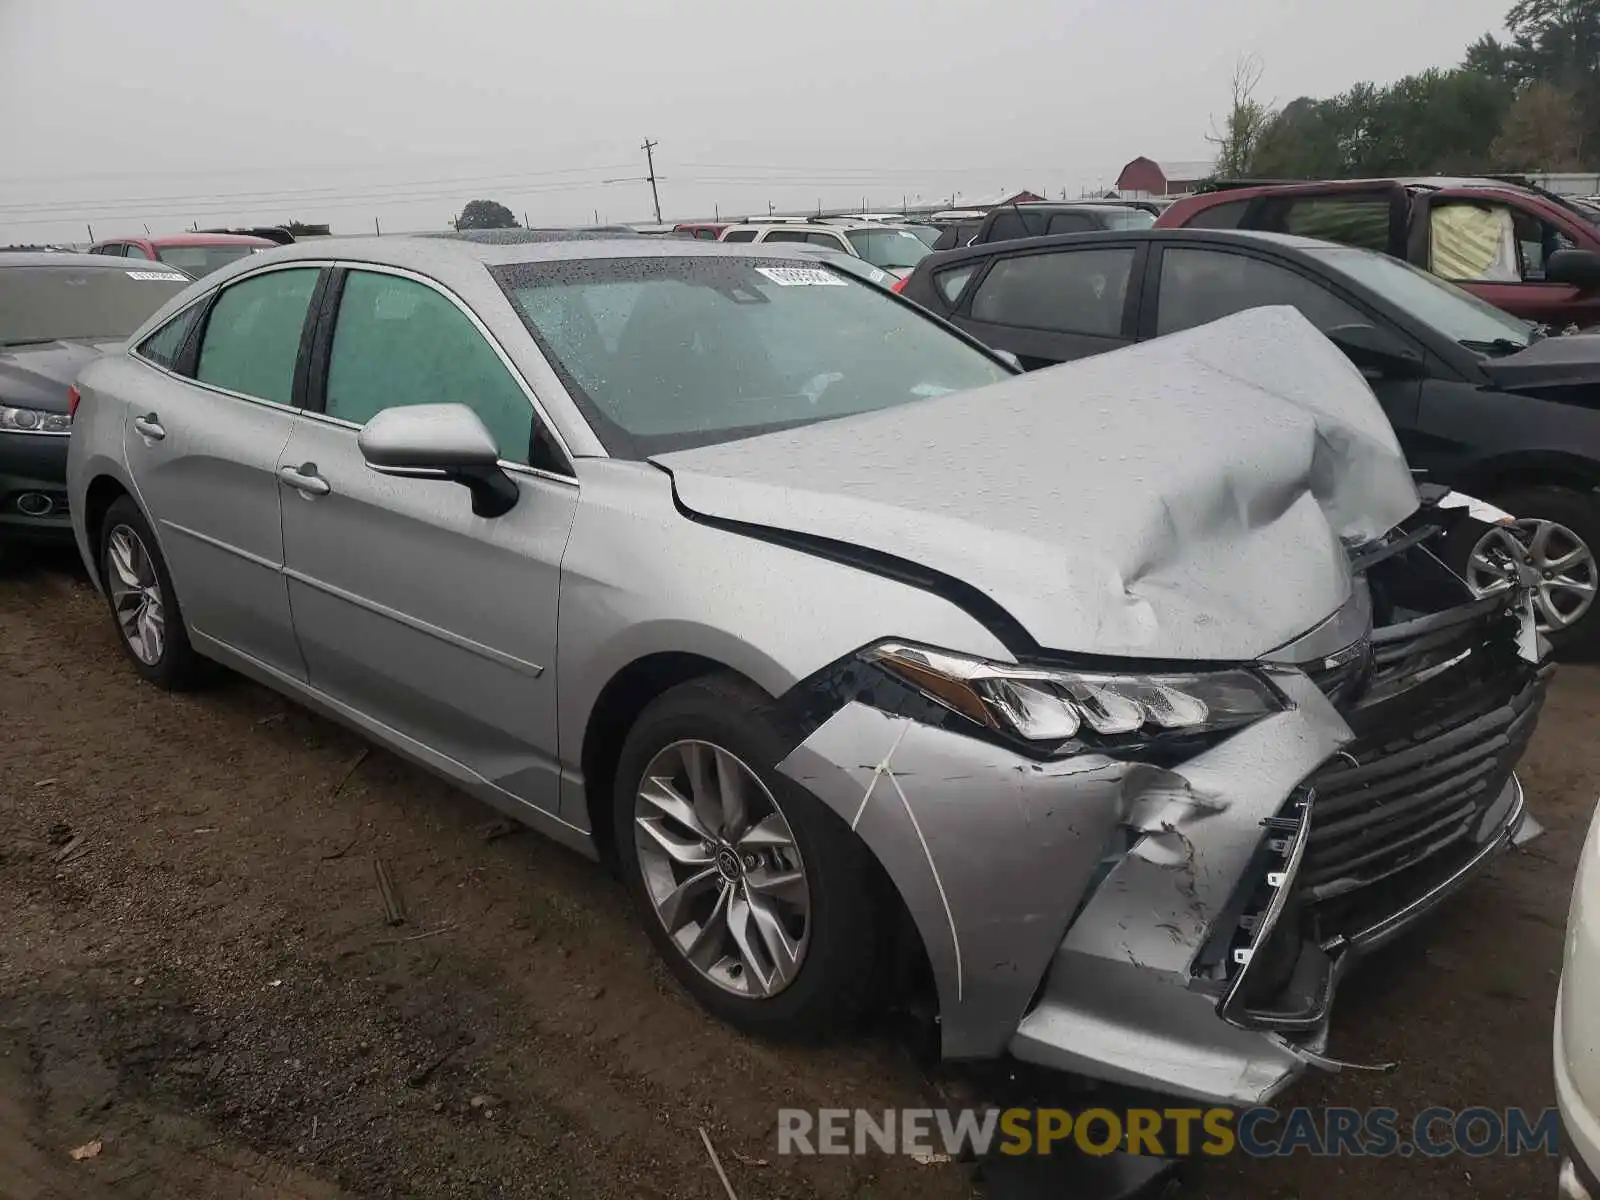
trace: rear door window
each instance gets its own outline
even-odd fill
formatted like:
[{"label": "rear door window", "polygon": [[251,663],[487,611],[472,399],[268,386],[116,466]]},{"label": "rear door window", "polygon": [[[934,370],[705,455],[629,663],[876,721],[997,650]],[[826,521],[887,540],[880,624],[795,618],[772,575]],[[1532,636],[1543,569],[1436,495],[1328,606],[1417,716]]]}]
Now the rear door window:
[{"label": "rear door window", "polygon": [[1316,281],[1284,267],[1247,255],[1202,249],[1168,248],[1162,252],[1156,331],[1158,335],[1180,331],[1256,307],[1288,304],[1300,310],[1316,327],[1324,331],[1343,325],[1370,323],[1368,318]]},{"label": "rear door window", "polygon": [[753,242],[756,238],[757,231],[748,229],[730,231],[719,240],[730,243],[741,242]]},{"label": "rear door window", "polygon": [[779,243],[807,243],[811,241],[809,233],[803,230],[773,230],[768,232],[762,240],[766,242]]},{"label": "rear door window", "polygon": [[1390,196],[1386,193],[1292,197],[1271,201],[1264,209],[1266,216],[1261,226],[1276,231],[1368,249],[1383,253],[1389,250],[1391,210]]},{"label": "rear door window", "polygon": [[181,353],[190,333],[204,306],[203,304],[195,304],[170,320],[137,347],[138,355],[168,370],[178,370]]},{"label": "rear door window", "polygon": [[133,259],[150,260],[150,257],[139,245],[130,243],[126,245],[125,256]]},{"label": "rear door window", "polygon": [[1042,215],[1029,217],[1014,209],[1009,209],[995,215],[985,239],[986,242],[996,242],[1044,235],[1045,230],[1045,220]]},{"label": "rear door window", "polygon": [[310,299],[320,273],[318,268],[293,268],[252,276],[224,289],[213,305],[204,331],[195,378],[200,382],[278,404],[292,403],[294,374]]},{"label": "rear door window", "polygon": [[935,275],[934,282],[937,290],[948,304],[954,305],[965,288],[967,283],[980,267],[982,263],[973,263],[945,270]]},{"label": "rear door window", "polygon": [[979,286],[971,305],[972,320],[1057,332],[1115,337],[1121,333],[1129,279],[1135,254],[1134,247],[1114,247],[1018,255],[997,261]]}]

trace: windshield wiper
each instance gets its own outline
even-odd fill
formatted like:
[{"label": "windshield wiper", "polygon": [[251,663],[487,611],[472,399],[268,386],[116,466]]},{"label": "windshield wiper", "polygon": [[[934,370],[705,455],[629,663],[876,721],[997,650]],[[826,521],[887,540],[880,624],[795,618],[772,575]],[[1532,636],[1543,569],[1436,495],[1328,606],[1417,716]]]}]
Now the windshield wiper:
[{"label": "windshield wiper", "polygon": [[9,348],[13,347],[48,344],[60,339],[50,337],[32,338],[0,341],[0,348]]},{"label": "windshield wiper", "polygon": [[1508,338],[1501,337],[1490,340],[1459,339],[1458,344],[1475,352],[1493,355],[1508,355],[1518,353],[1527,348],[1528,343],[1520,343]]}]

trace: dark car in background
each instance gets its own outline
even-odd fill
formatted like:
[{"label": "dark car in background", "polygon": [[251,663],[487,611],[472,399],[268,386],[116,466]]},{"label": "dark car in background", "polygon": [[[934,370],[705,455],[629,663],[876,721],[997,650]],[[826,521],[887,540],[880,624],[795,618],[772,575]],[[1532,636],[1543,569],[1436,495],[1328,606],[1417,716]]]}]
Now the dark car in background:
[{"label": "dark car in background", "polygon": [[102,257],[60,252],[18,253],[0,256],[0,540],[71,539],[65,487],[67,443],[71,428],[69,389],[79,370],[107,345],[117,345],[191,280],[185,275],[158,265],[108,261]]},{"label": "dark car in background", "polygon": [[1031,369],[1102,353],[1260,306],[1294,306],[1338,346],[1365,375],[1392,423],[1410,461],[1426,478],[1490,500],[1519,520],[1459,546],[1456,565],[1480,595],[1523,581],[1534,584],[1538,623],[1556,646],[1586,654],[1600,650],[1600,621],[1595,606],[1600,520],[1600,335],[1551,336],[1427,272],[1383,254],[1289,235],[1224,231],[1156,230],[1018,241],[941,253],[926,259],[899,290],[906,296]]},{"label": "dark car in background", "polygon": [[1118,203],[1075,203],[1033,202],[992,209],[975,228],[962,224],[947,228],[933,248],[940,250],[1023,238],[1072,233],[1150,228],[1157,219],[1155,213],[1142,206]]},{"label": "dark car in background", "polygon": [[193,278],[199,278],[249,255],[272,249],[282,243],[278,240],[253,234],[194,232],[170,235],[117,238],[96,242],[88,251],[92,254],[158,262],[181,270]]},{"label": "dark car in background", "polygon": [[[1390,254],[1450,281],[1518,317],[1555,326],[1600,326],[1600,220],[1595,209],[1531,186],[1494,178],[1412,178],[1283,184],[1224,183],[1173,204],[1156,221],[1160,228],[1244,229],[1304,235]],[[1563,250],[1583,252],[1555,262],[1552,257]]]}]

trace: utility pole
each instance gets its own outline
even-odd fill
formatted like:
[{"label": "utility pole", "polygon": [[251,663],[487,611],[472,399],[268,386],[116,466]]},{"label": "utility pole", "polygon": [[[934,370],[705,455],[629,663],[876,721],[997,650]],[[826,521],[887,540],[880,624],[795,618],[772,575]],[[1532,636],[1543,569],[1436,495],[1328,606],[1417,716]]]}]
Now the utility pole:
[{"label": "utility pole", "polygon": [[525,229],[529,227],[528,217],[525,209],[523,215],[523,225]]},{"label": "utility pole", "polygon": [[769,217],[773,215],[775,211],[775,207],[773,203],[769,199],[768,203]]},{"label": "utility pole", "polygon": [[92,244],[95,240],[92,228],[92,224],[86,224],[86,228],[88,233],[89,240]]},{"label": "utility pole", "polygon": [[381,227],[379,218],[375,216],[374,220],[375,236],[381,236]]},{"label": "utility pole", "polygon": [[641,147],[647,155],[647,179],[651,186],[656,223],[661,223],[661,211],[656,178],[653,165],[653,149],[660,143],[646,138]]}]

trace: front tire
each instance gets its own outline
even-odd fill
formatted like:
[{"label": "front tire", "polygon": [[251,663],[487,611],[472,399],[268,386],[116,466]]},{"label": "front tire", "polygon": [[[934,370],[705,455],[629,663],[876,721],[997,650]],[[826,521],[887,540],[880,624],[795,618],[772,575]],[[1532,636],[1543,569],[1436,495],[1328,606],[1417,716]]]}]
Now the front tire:
[{"label": "front tire", "polygon": [[618,858],[624,879],[653,943],[683,986],[711,1013],[748,1032],[765,1035],[826,1033],[844,1027],[864,1009],[875,988],[874,947],[879,920],[870,859],[864,845],[831,809],[774,767],[789,750],[770,719],[770,699],[742,679],[715,675],[685,683],[661,695],[645,709],[626,738],[616,773],[614,813]]},{"label": "front tire", "polygon": [[123,495],[109,506],[100,530],[99,565],[104,588],[121,647],[135,669],[144,679],[166,690],[179,690],[194,683],[199,662],[190,644],[170,576],[149,523],[132,499]]}]

